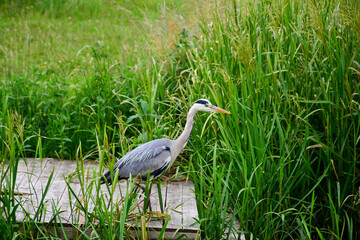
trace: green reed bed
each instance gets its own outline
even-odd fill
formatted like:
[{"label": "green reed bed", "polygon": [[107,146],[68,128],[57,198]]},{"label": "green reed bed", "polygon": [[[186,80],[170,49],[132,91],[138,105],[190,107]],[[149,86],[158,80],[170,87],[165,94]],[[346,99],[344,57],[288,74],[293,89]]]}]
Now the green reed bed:
[{"label": "green reed bed", "polygon": [[[225,17],[217,12],[214,23],[203,27],[203,40],[199,42],[199,47],[190,51],[186,50],[189,67],[193,70],[186,87],[198,95],[210,95],[216,104],[226,103],[233,114],[229,117],[216,120],[218,131],[206,131],[213,134],[201,134],[201,143],[208,143],[198,155],[205,156],[209,152],[215,151],[214,146],[218,141],[222,149],[218,160],[227,167],[231,166],[231,180],[223,176],[223,181],[229,192],[231,207],[230,213],[236,215],[245,234],[263,239],[286,238],[356,238],[360,234],[353,226],[359,223],[359,170],[358,166],[359,138],[359,34],[355,23],[359,21],[359,4],[354,1],[330,1],[316,2],[309,1],[237,2],[233,1],[233,10],[226,13]],[[197,207],[208,210],[214,207],[214,220],[218,210],[214,195],[219,197],[223,194],[215,194],[205,203]],[[211,193],[212,186],[217,183],[212,175],[199,185],[209,182],[205,188]],[[213,218],[204,213],[202,217],[211,222]],[[205,236],[209,236],[206,231],[214,232],[204,226]],[[195,150],[200,147],[192,141]],[[197,157],[191,161],[202,162]],[[203,168],[199,162],[199,169]]]},{"label": "green reed bed", "polygon": [[230,116],[199,114],[188,145],[177,164],[194,182],[200,225],[199,238],[229,238],[232,230],[242,233],[249,239],[359,239],[359,209],[359,150],[360,122],[359,118],[360,40],[360,3],[350,0],[315,1],[307,0],[289,1],[285,0],[257,1],[233,1],[224,8],[220,2],[214,4],[212,16],[203,20],[198,33],[192,35],[186,30],[176,32],[175,39],[163,37],[174,44],[162,53],[153,44],[147,49],[151,55],[133,53],[131,60],[119,63],[110,53],[120,51],[111,39],[76,48],[83,61],[68,62],[63,75],[57,68],[51,73],[38,66],[27,69],[24,73],[12,72],[3,76],[1,90],[2,121],[0,150],[4,160],[14,155],[4,123],[10,118],[9,110],[16,111],[26,119],[23,131],[26,144],[21,147],[24,156],[33,156],[37,153],[38,137],[42,137],[41,146],[42,156],[75,157],[80,141],[83,154],[89,157],[103,159],[100,148],[121,155],[139,144],[160,137],[176,138],[185,124],[186,112],[192,103],[199,98],[207,98],[216,105],[231,111]]}]

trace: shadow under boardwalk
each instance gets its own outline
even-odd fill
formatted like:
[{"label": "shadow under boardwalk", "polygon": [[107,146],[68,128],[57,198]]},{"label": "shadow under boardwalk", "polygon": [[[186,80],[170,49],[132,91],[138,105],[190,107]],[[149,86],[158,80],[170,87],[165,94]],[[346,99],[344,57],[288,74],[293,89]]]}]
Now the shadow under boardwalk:
[{"label": "shadow under boardwalk", "polygon": [[[77,206],[76,202],[76,198],[82,201],[89,185],[92,181],[91,180],[98,170],[98,163],[94,162],[84,162],[83,167],[84,171],[80,178],[77,169],[81,169],[76,161],[60,160],[49,158],[44,158],[42,162],[38,159],[28,159],[19,161],[16,183],[18,193],[17,197],[22,203],[23,207],[29,215],[27,217],[36,218],[39,222],[48,223],[53,217],[52,206],[61,211],[60,215],[62,223],[67,225],[70,229],[71,224],[82,224],[85,220],[84,215]],[[166,229],[165,238],[176,238],[181,234],[185,234],[190,239],[195,238],[199,226],[194,222],[197,217],[197,211],[195,197],[193,191],[194,187],[192,182],[188,181],[175,181],[161,185],[161,195],[164,202],[164,214],[171,216]],[[160,219],[156,220],[149,220],[146,224],[149,233],[148,237],[156,239],[162,228],[163,220]],[[157,184],[153,184],[151,195],[151,202],[152,210],[156,214],[161,212],[159,201]],[[113,197],[113,201],[121,201],[126,194],[127,182],[122,180],[115,189]],[[45,213],[40,216],[35,214],[42,199],[45,204]],[[139,196],[135,211],[142,212],[143,197]],[[20,208],[17,213],[17,220],[22,222],[25,218],[24,211]],[[109,194],[107,186],[101,185],[100,193],[107,198]],[[89,213],[95,208],[93,201],[88,201],[87,207]],[[93,186],[91,194],[95,200],[96,197],[96,187]],[[47,185],[49,184],[48,191],[44,198],[42,197]],[[65,180],[67,179],[72,190],[71,194]],[[52,173],[52,182],[48,182]],[[79,183],[83,180],[83,184]],[[141,189],[138,193],[142,193]]]}]

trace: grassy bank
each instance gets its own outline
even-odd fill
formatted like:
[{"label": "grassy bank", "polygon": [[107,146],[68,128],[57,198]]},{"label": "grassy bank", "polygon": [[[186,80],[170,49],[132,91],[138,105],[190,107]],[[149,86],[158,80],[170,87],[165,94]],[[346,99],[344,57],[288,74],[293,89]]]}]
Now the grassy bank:
[{"label": "grassy bank", "polygon": [[[12,152],[8,144],[4,124],[9,116],[9,110],[16,111],[26,119],[23,133],[27,143],[22,146],[24,155],[32,156],[36,151],[38,136],[42,136],[43,155],[74,158],[79,141],[86,156],[98,157],[96,134],[103,140],[101,148],[113,148],[120,155],[143,142],[161,137],[177,138],[185,123],[186,111],[196,99],[206,97],[213,103],[232,112],[231,116],[211,116],[199,114],[188,146],[181,158],[179,166],[194,181],[203,238],[227,238],[225,229],[234,227],[235,217],[240,223],[240,231],[250,238],[269,239],[359,239],[360,232],[355,226],[359,226],[359,147],[360,125],[359,115],[360,43],[360,4],[356,1],[275,0],[270,2],[260,1],[232,1],[225,10],[214,4],[212,15],[200,24],[199,31],[183,30],[175,19],[177,10],[190,5],[166,5],[174,25],[168,24],[165,33],[150,37],[153,31],[146,23],[152,15],[157,22],[162,5],[140,4],[137,25],[129,17],[129,31],[137,31],[128,44],[139,44],[132,48],[119,45],[113,39],[118,15],[114,7],[108,7],[105,16],[96,8],[90,15],[81,4],[76,5],[84,12],[71,27],[81,29],[81,24],[97,18],[107,24],[95,31],[109,31],[102,40],[89,43],[79,38],[78,45],[71,45],[63,55],[68,59],[60,62],[45,56],[49,68],[35,60],[24,67],[22,57],[15,57],[13,66],[3,61],[5,71],[1,80],[1,120],[4,125],[0,129],[2,158],[7,159]],[[73,1],[66,1],[58,14],[45,14],[33,9],[30,13],[52,21],[65,24],[71,12],[63,9]],[[1,21],[2,31],[22,18],[7,13]],[[136,11],[128,6],[120,6],[130,11]],[[69,40],[65,38],[62,44],[66,46]]]}]

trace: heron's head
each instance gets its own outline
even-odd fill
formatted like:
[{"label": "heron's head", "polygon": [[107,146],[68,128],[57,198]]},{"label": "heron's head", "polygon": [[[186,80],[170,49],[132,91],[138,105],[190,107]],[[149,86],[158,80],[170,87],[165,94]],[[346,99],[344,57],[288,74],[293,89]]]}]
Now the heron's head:
[{"label": "heron's head", "polygon": [[230,112],[215,106],[210,103],[211,102],[205,99],[199,99],[194,103],[194,107],[199,111],[216,112],[226,113],[227,114],[231,114]]}]

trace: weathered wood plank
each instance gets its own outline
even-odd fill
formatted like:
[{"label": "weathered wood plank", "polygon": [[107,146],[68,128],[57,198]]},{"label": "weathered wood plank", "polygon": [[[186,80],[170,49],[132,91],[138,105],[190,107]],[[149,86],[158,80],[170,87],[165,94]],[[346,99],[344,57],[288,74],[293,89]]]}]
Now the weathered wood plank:
[{"label": "weathered wood plank", "polygon": [[165,212],[169,215],[171,216],[171,220],[169,222],[167,227],[173,229],[178,229],[182,224],[183,203],[182,198],[183,186],[182,182],[169,182],[167,185],[166,207],[166,208]]},{"label": "weathered wood plank", "polygon": [[[43,171],[43,167],[45,167],[49,159],[45,158],[42,163],[35,160],[28,166],[30,167],[26,173],[27,176],[21,181],[21,185],[18,186],[18,191],[23,192],[27,191],[30,195],[24,195],[18,197],[22,200],[22,208],[28,213],[29,213],[31,218],[34,218],[39,206],[42,197],[41,184],[39,180],[41,175]],[[20,210],[17,214],[17,219],[21,221],[25,218],[24,212]],[[36,218],[40,218],[42,216],[37,214]]]},{"label": "weathered wood plank", "polygon": [[[54,159],[48,159],[48,160],[42,171],[42,173],[35,187],[36,192],[40,192],[43,194],[47,185],[49,184],[49,186],[48,190],[46,194],[43,198],[44,205],[46,213],[43,217],[42,219],[45,223],[50,221],[52,216],[53,216],[52,203],[57,197],[58,194],[62,194],[57,191],[58,187],[54,184],[54,181],[60,168],[61,168],[62,162]],[[50,179],[51,173],[53,177],[51,182],[50,183]]]},{"label": "weathered wood plank", "polygon": [[[27,193],[31,193],[31,190],[33,190],[33,187],[38,180],[42,171],[42,166],[46,165],[47,159],[43,159],[42,165],[41,163],[35,160],[28,164],[28,168],[27,169],[24,173],[19,173],[18,171],[18,174],[24,174],[24,176],[20,182],[18,186],[19,191],[25,190],[24,191],[28,190],[29,192]],[[19,162],[19,163],[20,164],[22,161]]]},{"label": "weathered wood plank", "polygon": [[[20,185],[24,182],[23,178],[24,179],[28,170],[30,164],[31,165],[33,163],[33,159],[31,158],[29,159],[19,159],[17,173],[15,185],[16,186],[16,190],[20,193],[17,188],[19,187],[17,186],[22,186]],[[9,162],[5,162],[7,163],[4,163],[4,170],[8,170],[8,168],[10,163]]]},{"label": "weathered wood plank", "polygon": [[183,187],[183,193],[182,193],[184,205],[183,212],[183,216],[182,220],[183,224],[184,224],[183,229],[196,230],[200,227],[196,224],[196,222],[195,218],[196,218],[198,213],[197,210],[197,206],[194,191],[194,184],[190,181],[185,181]]},{"label": "weathered wood plank", "polygon": [[[153,184],[151,195],[150,199],[152,207],[152,211],[166,214],[165,210],[166,204],[165,202],[166,200],[167,186],[163,184],[160,184],[161,198],[162,196],[163,206],[164,212],[161,211],[160,201],[159,197],[159,193],[157,184]],[[149,228],[158,229],[162,229],[164,223],[161,217],[159,220],[154,220],[149,222],[147,225]]]},{"label": "weathered wood plank", "polygon": [[34,159],[32,158],[30,159],[19,159],[18,168],[16,183],[16,186],[21,186],[22,182],[23,183],[28,171],[29,166],[30,166],[34,163]]},{"label": "weathered wood plank", "polygon": [[[77,209],[78,200],[81,201],[83,197],[81,186],[79,181],[76,177],[73,181],[70,181],[69,185],[71,189],[71,191],[67,186],[66,188],[67,190],[63,195],[59,204],[65,212],[61,215],[62,219],[66,222],[70,222],[77,223],[81,220],[81,216],[78,215],[80,214],[74,214],[72,213],[78,212]],[[69,162],[69,170],[68,174],[72,173],[76,173],[77,169],[77,165],[75,161],[71,165]],[[87,170],[91,164],[90,162],[84,162],[84,171],[88,171]],[[79,172],[82,173],[80,168]]]},{"label": "weathered wood plank", "polygon": [[[47,210],[46,214],[38,219],[44,222],[49,222],[53,216],[51,203],[54,202],[58,210],[63,211],[60,216],[64,224],[69,223],[84,223],[84,215],[78,210],[75,196],[83,203],[85,197],[88,202],[88,211],[93,211],[95,204],[90,198],[91,195],[96,200],[96,186],[91,189],[87,186],[93,181],[92,177],[99,175],[96,174],[98,163],[84,162],[84,173],[81,169],[77,170],[78,164],[74,161],[52,159],[44,158],[42,165],[38,159],[27,159],[27,166],[24,160],[20,160],[19,165],[17,182],[19,191],[30,193],[30,195],[17,196],[23,203],[24,207],[30,214],[33,217],[42,197],[43,192],[50,176],[53,172],[53,178],[48,192],[44,199]],[[192,191],[193,185],[189,182],[170,182],[165,185],[161,185],[161,194],[164,202],[165,214],[171,215],[171,219],[168,223],[166,237],[170,238],[174,235],[175,231],[179,230],[177,236],[182,232],[196,232],[198,226],[192,227],[188,226],[194,222],[193,218],[197,215],[195,199]],[[127,181],[122,181],[117,184],[116,189],[113,195],[113,202],[121,202],[122,198],[126,195]],[[152,210],[155,212],[161,212],[159,201],[157,184],[153,184],[151,195]],[[150,231],[150,238],[156,238],[157,234],[163,227],[163,220],[155,220],[147,223],[147,227],[157,231]],[[108,188],[102,184],[100,195],[109,197]],[[84,177],[85,185],[82,190],[77,173]],[[24,215],[20,210],[16,216],[19,221],[24,220]],[[70,191],[64,178],[68,179],[70,187],[73,192]],[[142,211],[141,203],[136,211]],[[138,201],[143,201],[143,195]],[[87,192],[89,188],[91,193]]]},{"label": "weathered wood plank", "polygon": [[46,168],[44,169],[44,173],[41,178],[42,182],[46,186],[47,182],[46,180],[46,176],[49,172],[49,177],[53,170],[53,180],[51,181],[49,190],[44,199],[46,203],[47,209],[47,213],[44,219],[44,222],[49,222],[54,215],[53,212],[52,207],[52,203],[53,203],[57,204],[63,193],[65,188],[63,186],[62,188],[63,182],[64,180],[61,181],[58,177],[59,172],[64,168],[63,165],[63,161],[57,161],[53,159],[52,158],[51,162],[48,162]]}]

